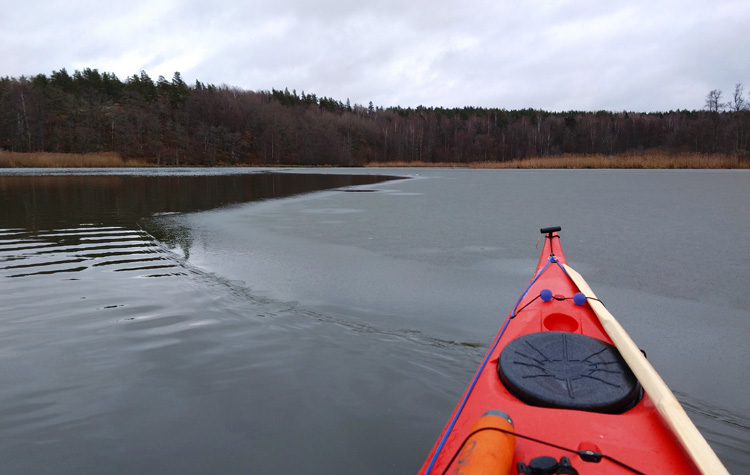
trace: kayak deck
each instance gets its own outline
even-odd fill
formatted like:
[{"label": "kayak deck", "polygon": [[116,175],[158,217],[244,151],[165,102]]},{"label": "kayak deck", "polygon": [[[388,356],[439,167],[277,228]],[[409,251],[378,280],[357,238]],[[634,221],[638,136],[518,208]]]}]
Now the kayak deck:
[{"label": "kayak deck", "polygon": [[[563,267],[566,262],[557,232],[551,230],[547,235],[535,274],[498,333],[483,362],[421,469],[420,474],[459,473],[461,449],[475,424],[487,411],[500,410],[510,416],[516,437],[510,474],[520,462],[528,465],[533,458],[548,456],[558,460],[566,456],[579,475],[610,473],[699,473],[698,469],[672,430],[659,413],[653,401],[643,390],[627,368],[620,374],[621,358],[588,302]],[[584,461],[578,451],[592,451],[605,455],[598,462]],[[524,387],[528,380],[539,380],[528,394]],[[611,389],[622,394],[598,397]],[[520,373],[508,375],[515,367],[521,367]]]}]

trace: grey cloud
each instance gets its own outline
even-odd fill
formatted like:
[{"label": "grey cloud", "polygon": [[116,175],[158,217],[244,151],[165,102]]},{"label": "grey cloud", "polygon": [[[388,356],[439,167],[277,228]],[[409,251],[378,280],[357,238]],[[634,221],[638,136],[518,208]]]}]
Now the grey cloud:
[{"label": "grey cloud", "polygon": [[750,82],[750,63],[746,51],[749,42],[750,4],[743,1],[579,1],[474,1],[461,4],[445,0],[354,2],[347,0],[279,0],[207,2],[199,1],[126,2],[105,4],[86,0],[64,4],[28,0],[8,9],[0,20],[0,49],[4,62],[0,75],[16,76],[87,67],[114,72],[123,78],[145,69],[154,78],[180,71],[187,82],[196,80],[257,90],[289,88],[357,103],[390,106],[473,106],[559,110],[662,110],[702,107],[704,94],[716,88],[728,91],[738,82]]}]

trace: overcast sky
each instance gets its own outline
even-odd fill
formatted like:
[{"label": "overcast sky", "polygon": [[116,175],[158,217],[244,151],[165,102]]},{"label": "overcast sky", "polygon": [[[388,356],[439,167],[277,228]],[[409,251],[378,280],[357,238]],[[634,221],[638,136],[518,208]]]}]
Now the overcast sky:
[{"label": "overcast sky", "polygon": [[252,90],[289,89],[364,105],[399,106],[538,108],[553,111],[567,110],[660,111],[703,108],[706,94],[713,89],[723,90],[723,99],[730,99],[736,83],[746,84],[745,99],[750,97],[750,0],[585,0],[581,1],[463,0],[235,0],[213,1],[187,0],[0,0],[0,77],[32,76],[66,68],[70,73],[87,67],[115,73],[122,80],[144,69],[155,81],[161,75],[171,80],[177,70],[190,85],[197,81]]}]

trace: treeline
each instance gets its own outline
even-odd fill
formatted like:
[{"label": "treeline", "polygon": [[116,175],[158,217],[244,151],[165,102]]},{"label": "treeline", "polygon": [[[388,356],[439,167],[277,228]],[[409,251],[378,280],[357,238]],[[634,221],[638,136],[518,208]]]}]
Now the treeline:
[{"label": "treeline", "polygon": [[733,102],[721,103],[721,92],[713,90],[706,97],[706,109],[673,111],[663,113],[518,110],[475,108],[412,108],[364,106],[310,94],[276,90],[255,92],[203,83],[186,84],[178,71],[170,81],[163,77],[153,80],[145,71],[121,81],[114,74],[87,68],[70,74],[64,69],[32,77],[0,78],[0,147],[8,151],[72,153],[116,152],[126,159],[145,159],[164,165],[270,164],[359,166],[371,162],[454,162],[502,161],[567,154],[618,154],[657,150],[669,153],[715,153],[745,157],[748,146],[750,116],[740,83],[736,86]]}]

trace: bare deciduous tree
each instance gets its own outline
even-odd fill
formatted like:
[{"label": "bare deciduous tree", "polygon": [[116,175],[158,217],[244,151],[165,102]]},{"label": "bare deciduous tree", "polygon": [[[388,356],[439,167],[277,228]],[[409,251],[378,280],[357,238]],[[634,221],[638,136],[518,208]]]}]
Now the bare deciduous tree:
[{"label": "bare deciduous tree", "polygon": [[717,112],[721,111],[724,107],[724,105],[721,101],[722,91],[715,89],[708,93],[705,100],[705,108],[710,112]]},{"label": "bare deciduous tree", "polygon": [[744,90],[744,85],[738,82],[735,86],[735,91],[733,95],[733,101],[729,103],[729,108],[734,112],[739,112],[745,109],[746,105],[746,100],[742,97]]},{"label": "bare deciduous tree", "polygon": [[740,83],[735,84],[735,90],[733,96],[733,101],[729,103],[729,108],[733,113],[734,117],[735,137],[736,141],[735,148],[737,155],[741,160],[747,153],[746,115],[747,101],[743,98],[744,86]]}]

